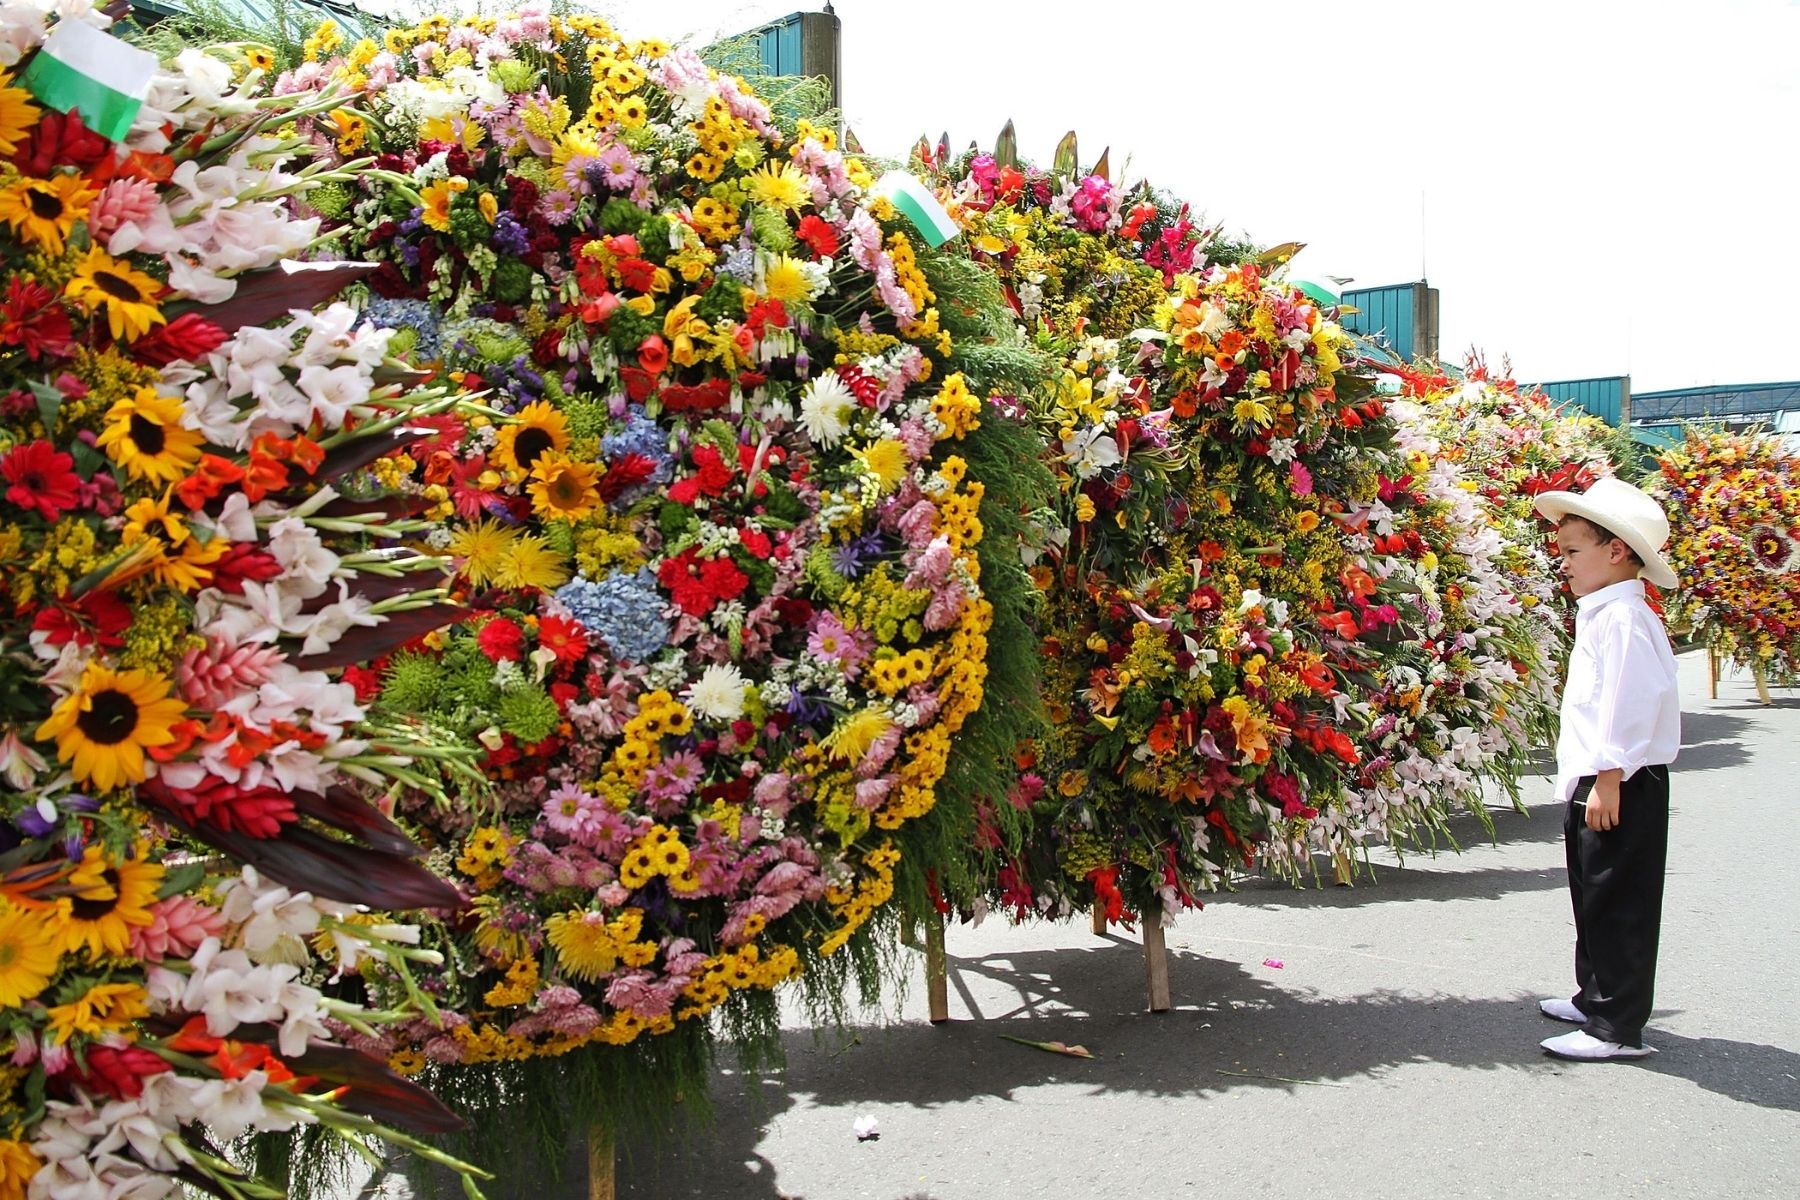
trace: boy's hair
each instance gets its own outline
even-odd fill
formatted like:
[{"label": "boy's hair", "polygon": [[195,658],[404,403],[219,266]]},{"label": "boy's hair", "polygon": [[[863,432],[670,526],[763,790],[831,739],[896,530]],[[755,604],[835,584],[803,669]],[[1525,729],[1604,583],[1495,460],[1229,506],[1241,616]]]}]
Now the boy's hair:
[{"label": "boy's hair", "polygon": [[1626,546],[1630,561],[1641,567],[1645,565],[1640,555],[1609,529],[1585,517],[1569,513],[1558,525],[1559,529],[1568,524],[1577,523],[1587,526],[1597,539],[1599,544],[1603,546],[1614,540],[1619,540]]}]

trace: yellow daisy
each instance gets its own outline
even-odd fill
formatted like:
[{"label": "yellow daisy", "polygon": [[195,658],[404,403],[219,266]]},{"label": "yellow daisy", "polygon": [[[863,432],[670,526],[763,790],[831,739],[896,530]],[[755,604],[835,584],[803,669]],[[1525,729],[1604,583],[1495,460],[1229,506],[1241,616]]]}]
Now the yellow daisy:
[{"label": "yellow daisy", "polygon": [[91,314],[105,309],[111,335],[116,339],[134,341],[167,320],[156,304],[164,286],[153,278],[110,256],[100,246],[91,246],[65,289],[67,295]]},{"label": "yellow daisy", "polygon": [[150,387],[140,387],[133,396],[115,402],[105,415],[107,424],[97,442],[112,460],[125,468],[132,478],[158,485],[172,484],[185,477],[199,463],[203,435],[180,424],[185,407],[179,397],[163,397]]},{"label": "yellow daisy", "polygon": [[103,791],[146,778],[143,750],[173,742],[172,726],[185,716],[185,702],[169,695],[169,680],[157,672],[141,670],[116,671],[96,661],[87,665],[77,690],[60,702],[33,735],[40,740],[56,739],[59,761],[68,762],[77,781]]},{"label": "yellow daisy", "polygon": [[85,175],[63,172],[46,179],[23,176],[0,190],[0,216],[20,238],[34,242],[48,254],[59,257],[75,222],[85,216],[90,204],[98,193],[89,187]]}]

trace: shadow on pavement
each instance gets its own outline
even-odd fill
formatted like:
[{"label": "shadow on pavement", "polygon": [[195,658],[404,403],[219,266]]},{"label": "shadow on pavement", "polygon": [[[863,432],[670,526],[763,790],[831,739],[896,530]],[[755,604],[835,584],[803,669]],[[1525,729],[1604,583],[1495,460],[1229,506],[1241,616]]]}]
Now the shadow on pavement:
[{"label": "shadow on pavement", "polygon": [[[1683,746],[1674,767],[1674,773],[1723,769],[1739,766],[1750,760],[1750,752],[1738,738],[1750,723],[1749,718],[1720,712],[1683,713],[1682,722]],[[1794,702],[1794,706],[1800,707],[1800,702]]]}]

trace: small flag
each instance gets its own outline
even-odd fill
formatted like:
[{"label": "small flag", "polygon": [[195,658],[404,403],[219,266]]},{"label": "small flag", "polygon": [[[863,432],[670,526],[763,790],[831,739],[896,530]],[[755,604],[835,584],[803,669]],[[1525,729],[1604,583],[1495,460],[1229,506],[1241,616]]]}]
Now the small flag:
[{"label": "small flag", "polygon": [[873,194],[890,200],[911,222],[931,247],[936,248],[958,235],[960,230],[941,203],[923,183],[910,173],[895,170],[884,174],[874,185]]},{"label": "small flag", "polygon": [[19,81],[48,107],[67,113],[78,111],[84,125],[91,131],[116,143],[124,139],[141,107],[158,66],[157,56],[132,46],[81,21],[68,19],[58,22],[23,72]]}]

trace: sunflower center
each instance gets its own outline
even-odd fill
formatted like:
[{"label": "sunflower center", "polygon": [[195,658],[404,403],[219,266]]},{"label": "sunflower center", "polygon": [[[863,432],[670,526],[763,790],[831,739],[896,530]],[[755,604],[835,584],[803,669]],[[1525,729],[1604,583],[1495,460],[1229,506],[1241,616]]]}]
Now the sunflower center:
[{"label": "sunflower center", "polygon": [[46,221],[55,221],[62,217],[64,210],[64,205],[60,197],[54,193],[31,187],[27,192],[32,213],[36,218]]},{"label": "sunflower center", "polygon": [[164,427],[137,414],[132,414],[129,423],[129,435],[139,452],[148,457],[155,457],[163,451],[166,443],[166,432]]},{"label": "sunflower center", "polygon": [[117,906],[121,895],[119,873],[114,869],[109,867],[102,874],[103,880],[110,886],[111,896],[103,899],[90,899],[77,896],[71,901],[71,914],[76,919],[86,921],[98,920],[113,912]]},{"label": "sunflower center", "polygon": [[541,455],[553,447],[554,440],[548,431],[536,427],[529,427],[520,431],[514,440],[514,455],[520,467],[528,470]]},{"label": "sunflower center", "polygon": [[77,718],[76,725],[89,741],[102,745],[116,745],[128,739],[138,726],[139,710],[136,701],[126,693],[110,688],[95,693],[87,710]]},{"label": "sunflower center", "polygon": [[112,272],[100,270],[93,273],[92,278],[95,286],[110,298],[121,301],[133,303],[144,303],[145,298],[141,290],[128,279]]},{"label": "sunflower center", "polygon": [[556,507],[566,509],[579,507],[587,489],[580,486],[579,481],[566,474],[557,477],[551,484],[549,491]]}]

